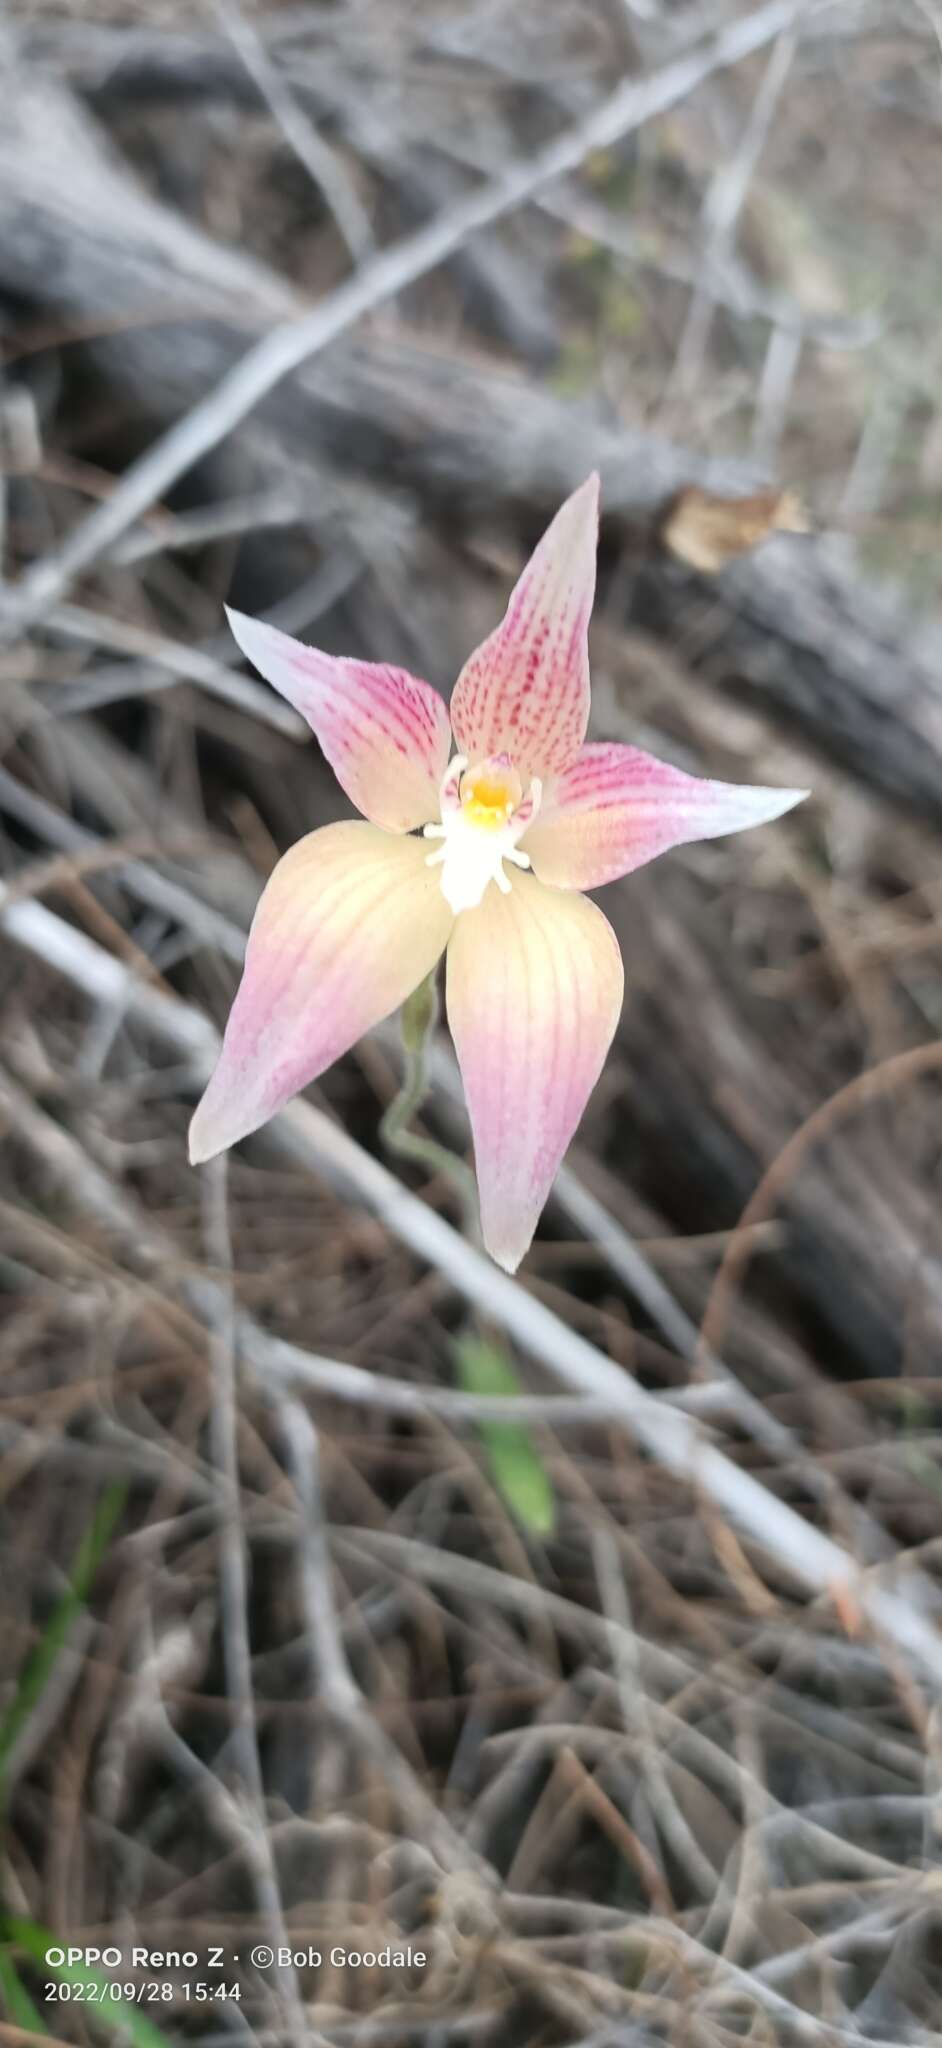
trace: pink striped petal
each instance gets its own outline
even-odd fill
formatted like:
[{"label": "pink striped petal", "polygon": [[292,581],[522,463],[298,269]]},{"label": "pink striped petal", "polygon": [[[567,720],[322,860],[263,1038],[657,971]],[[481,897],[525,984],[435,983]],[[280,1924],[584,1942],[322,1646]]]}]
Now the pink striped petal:
[{"label": "pink striped petal", "polygon": [[451,732],[445,702],[429,684],[395,667],[328,655],[293,639],[273,627],[226,608],[230,626],[239,647],[270,684],[306,718],[346,794],[366,818],[390,831],[405,832],[438,817],[438,790],[448,759]]},{"label": "pink striped petal", "polygon": [[249,936],[244,975],[229,1018],[220,1059],[190,1126],[190,1159],[195,1164],[211,1157],[258,1127],[344,1053],[363,1033],[399,1006],[436,963],[446,943],[453,920],[434,873],[427,868],[425,841],[391,835],[365,823],[349,821],[328,826],[303,838],[278,863],[262,895]]},{"label": "pink striped petal", "polygon": [[632,871],[671,847],[732,832],[774,820],[808,795],[809,791],[733,784],[694,777],[637,748],[615,744],[584,745],[571,765],[544,787],[540,814],[521,842],[541,880],[558,888],[590,890]]},{"label": "pink striped petal", "polygon": [[489,1252],[507,1271],[514,1271],[527,1249],[554,1177],[600,1072],[617,1024],[623,993],[623,971],[618,946],[607,921],[595,905],[579,895],[548,889],[530,876],[515,873],[507,896],[490,888],[479,906],[458,916],[447,954],[447,1008],[465,1087],[474,1139],[484,1241]]},{"label": "pink striped petal", "polygon": [[587,634],[594,596],[598,526],[599,477],[595,474],[563,504],[537,547],[513,591],[503,622],[468,659],[456,684],[451,701],[452,724],[459,750],[472,761],[507,751],[523,776],[542,775],[564,768],[579,748],[587,727],[590,695]]}]

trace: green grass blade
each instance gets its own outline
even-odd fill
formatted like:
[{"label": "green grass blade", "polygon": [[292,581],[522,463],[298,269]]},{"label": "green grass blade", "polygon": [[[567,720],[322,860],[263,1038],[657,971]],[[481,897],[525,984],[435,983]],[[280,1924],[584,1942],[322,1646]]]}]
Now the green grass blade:
[{"label": "green grass blade", "polygon": [[[524,1425],[497,1421],[482,1422],[476,1426],[487,1457],[494,1484],[519,1524],[530,1534],[544,1536],[552,1535],[556,1520],[556,1503],[551,1481]],[[518,1396],[521,1390],[514,1368],[506,1352],[494,1342],[467,1332],[453,1343],[459,1382],[464,1390],[482,1396]]]},{"label": "green grass blade", "polygon": [[[107,1991],[113,1980],[106,1975],[86,1966],[64,1963],[57,1966],[46,1961],[48,1951],[57,1945],[56,1937],[29,1919],[8,1918],[0,1926],[0,1938],[20,1950],[45,1973],[46,1978],[99,1991]],[[131,2000],[106,1998],[83,2004],[81,2010],[87,2019],[97,2019],[112,2033],[123,2035],[137,2048],[171,2048],[171,2038],[144,2016]]]},{"label": "green grass blade", "polygon": [[9,2022],[22,2030],[42,2035],[47,2032],[43,2019],[29,1994],[21,1982],[12,1958],[6,1948],[0,1948],[0,1995]]},{"label": "green grass blade", "polygon": [[69,1575],[69,1582],[53,1609],[40,1639],[24,1664],[14,1697],[0,1722],[0,1797],[6,1763],[15,1742],[43,1692],[77,1615],[86,1604],[97,1572],[125,1503],[127,1492],[127,1482],[116,1479],[104,1489],[77,1550]]}]

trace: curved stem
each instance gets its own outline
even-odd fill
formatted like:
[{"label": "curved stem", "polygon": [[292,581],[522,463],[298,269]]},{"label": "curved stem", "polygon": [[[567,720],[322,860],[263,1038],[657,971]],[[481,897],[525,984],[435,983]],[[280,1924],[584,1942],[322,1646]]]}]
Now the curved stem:
[{"label": "curved stem", "polygon": [[469,1235],[478,1237],[476,1183],[471,1169],[450,1148],[409,1128],[428,1092],[427,1049],[439,1015],[436,975],[434,968],[403,1005],[401,1025],[405,1059],[405,1073],[402,1085],[384,1113],[378,1131],[386,1148],[435,1172],[444,1173],[458,1192],[465,1214]]}]

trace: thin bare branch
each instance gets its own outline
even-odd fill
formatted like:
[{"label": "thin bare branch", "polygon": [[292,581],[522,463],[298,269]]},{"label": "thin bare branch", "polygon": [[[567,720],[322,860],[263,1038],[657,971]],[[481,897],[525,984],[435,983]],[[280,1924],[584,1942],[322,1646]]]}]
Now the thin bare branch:
[{"label": "thin bare branch", "polygon": [[[294,710],[253,678],[228,669],[223,662],[148,630],[76,605],[63,604],[55,608],[44,622],[50,633],[145,660],[164,673],[164,686],[174,679],[195,683],[223,701],[243,710],[291,739],[307,741],[310,729]],[[87,708],[81,684],[67,697],[66,706],[74,695],[74,709]],[[136,695],[141,687],[137,677],[128,687]],[[158,677],[153,687],[162,686]],[[44,713],[37,713],[37,723]]]},{"label": "thin bare branch", "polygon": [[[212,1263],[224,1275],[219,1291],[221,1300],[212,1331],[213,1393],[211,1412],[211,1443],[214,1462],[223,1484],[223,1512],[219,1530],[219,1575],[224,1659],[228,1694],[234,1711],[232,1747],[243,1789],[243,1809],[251,1839],[251,1864],[262,1923],[276,1952],[287,1946],[287,1929],[267,1822],[264,1783],[258,1746],[249,1634],[246,1538],[239,1514],[240,1490],[237,1439],[237,1384],[235,1370],[235,1334],[227,1196],[227,1160],[216,1161],[203,1181],[205,1238]],[[307,2041],[307,2026],[294,1967],[277,1965],[276,1976],[289,2019],[291,2040],[300,2048]]]},{"label": "thin bare branch", "polygon": [[355,264],[373,252],[374,239],[370,223],[353,181],[336,152],[320,136],[294,98],[281,71],[272,63],[260,34],[235,0],[217,0],[217,11],[227,34],[287,141],[325,201]]}]

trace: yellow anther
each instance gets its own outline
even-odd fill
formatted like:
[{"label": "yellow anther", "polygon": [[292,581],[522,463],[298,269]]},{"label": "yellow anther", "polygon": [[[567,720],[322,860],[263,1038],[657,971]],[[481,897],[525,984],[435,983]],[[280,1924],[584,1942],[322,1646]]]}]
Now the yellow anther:
[{"label": "yellow anther", "polygon": [[486,829],[502,828],[512,816],[522,799],[522,785],[519,775],[506,757],[496,757],[478,764],[463,775],[460,786],[462,809],[469,822]]}]

